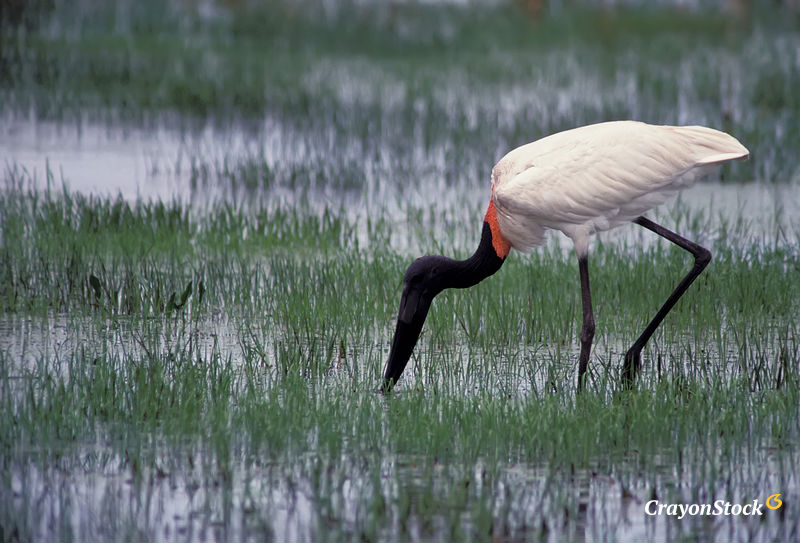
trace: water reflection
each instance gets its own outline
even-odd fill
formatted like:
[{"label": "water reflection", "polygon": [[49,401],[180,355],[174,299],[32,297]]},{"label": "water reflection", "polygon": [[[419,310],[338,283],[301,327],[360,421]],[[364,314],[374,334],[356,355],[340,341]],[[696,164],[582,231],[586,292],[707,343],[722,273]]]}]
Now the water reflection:
[{"label": "water reflection", "polygon": [[102,432],[97,441],[67,452],[58,464],[44,467],[33,461],[12,464],[10,485],[0,491],[7,508],[19,512],[18,526],[29,525],[36,531],[20,535],[22,539],[49,539],[56,533],[83,540],[128,538],[171,541],[244,540],[304,541],[324,539],[351,540],[355,538],[422,541],[447,540],[459,535],[471,540],[523,541],[678,540],[780,540],[798,530],[798,504],[785,500],[786,513],[766,510],[761,517],[647,516],[644,505],[656,496],[664,503],[702,503],[719,499],[738,504],[765,498],[775,488],[790,496],[799,483],[786,458],[775,460],[766,451],[756,450],[751,464],[763,466],[709,486],[697,472],[697,459],[686,458],[680,485],[675,486],[672,457],[660,470],[637,471],[635,457],[630,458],[630,468],[608,472],[601,466],[571,471],[543,464],[508,463],[498,468],[479,460],[471,464],[434,464],[412,457],[389,457],[375,463],[359,457],[328,458],[313,452],[267,464],[258,459],[258,451],[232,442],[234,463],[224,470],[217,452],[200,444],[176,445],[161,437],[134,450],[123,452]]}]

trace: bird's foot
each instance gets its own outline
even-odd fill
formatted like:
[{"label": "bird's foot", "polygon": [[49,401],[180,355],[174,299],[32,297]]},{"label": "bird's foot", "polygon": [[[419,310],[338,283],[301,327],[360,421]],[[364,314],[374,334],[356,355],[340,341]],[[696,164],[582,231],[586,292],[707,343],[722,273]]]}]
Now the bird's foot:
[{"label": "bird's foot", "polygon": [[394,389],[395,381],[391,379],[384,379],[380,387],[376,392],[382,395],[389,395]]},{"label": "bird's foot", "polygon": [[624,390],[629,390],[633,388],[633,384],[641,366],[641,350],[632,348],[625,355],[623,368],[621,374],[621,383]]}]

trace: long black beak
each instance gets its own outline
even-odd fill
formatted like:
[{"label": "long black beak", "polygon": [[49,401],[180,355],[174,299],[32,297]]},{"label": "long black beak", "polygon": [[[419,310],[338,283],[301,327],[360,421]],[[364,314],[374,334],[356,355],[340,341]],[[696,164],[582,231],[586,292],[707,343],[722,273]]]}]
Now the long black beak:
[{"label": "long black beak", "polygon": [[406,287],[402,295],[396,328],[389,357],[386,365],[382,390],[387,393],[400,378],[416,345],[424,323],[432,300],[418,289],[411,287]]}]

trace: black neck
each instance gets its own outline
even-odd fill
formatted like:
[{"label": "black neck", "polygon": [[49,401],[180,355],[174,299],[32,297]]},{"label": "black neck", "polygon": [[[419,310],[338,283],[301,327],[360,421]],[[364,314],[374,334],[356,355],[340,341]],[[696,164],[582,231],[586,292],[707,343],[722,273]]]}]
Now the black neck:
[{"label": "black neck", "polygon": [[382,389],[387,392],[400,377],[408,361],[415,346],[434,297],[443,290],[449,288],[468,288],[491,276],[502,266],[504,259],[499,256],[493,244],[491,227],[488,222],[484,222],[480,244],[478,248],[470,258],[460,261],[441,256],[425,256],[414,261],[405,273],[404,288],[395,333],[385,371]]},{"label": "black neck", "polygon": [[442,282],[444,288],[469,288],[498,271],[504,262],[504,258],[500,258],[493,247],[491,230],[488,223],[484,221],[480,243],[474,254],[466,260],[459,260],[445,259],[449,265]]}]

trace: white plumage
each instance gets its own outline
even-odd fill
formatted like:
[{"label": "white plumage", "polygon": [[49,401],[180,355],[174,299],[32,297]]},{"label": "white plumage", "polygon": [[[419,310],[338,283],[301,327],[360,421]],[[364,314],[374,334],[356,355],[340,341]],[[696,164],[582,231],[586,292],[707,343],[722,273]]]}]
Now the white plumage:
[{"label": "white plumage", "polygon": [[525,251],[542,244],[547,229],[560,230],[574,241],[578,256],[586,255],[590,235],[628,222],[666,200],[724,162],[748,157],[749,151],[732,136],[716,130],[699,126],[656,126],[634,121],[614,121],[586,126],[554,134],[511,151],[496,164],[492,172],[492,196],[498,215],[498,223],[503,236],[516,250]]}]

